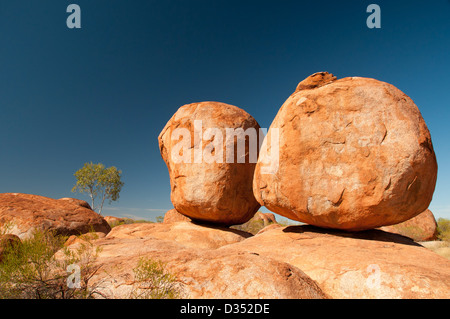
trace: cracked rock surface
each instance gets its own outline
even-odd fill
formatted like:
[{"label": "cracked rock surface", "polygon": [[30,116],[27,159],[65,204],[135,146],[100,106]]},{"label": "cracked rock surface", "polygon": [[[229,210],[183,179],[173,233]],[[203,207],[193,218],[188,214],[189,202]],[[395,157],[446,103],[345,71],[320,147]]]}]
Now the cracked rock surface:
[{"label": "cracked rock surface", "polygon": [[400,223],[416,216],[426,210],[431,201],[437,178],[437,163],[428,129],[418,108],[408,96],[392,85],[371,78],[350,77],[337,80],[332,74],[321,72],[312,75],[300,83],[295,91],[282,106],[271,125],[266,138],[267,148],[262,148],[259,159],[266,157],[273,148],[271,135],[276,128],[279,133],[279,162],[276,170],[268,174],[262,172],[263,163],[258,161],[255,171],[253,188],[256,199],[270,210],[288,218],[321,227],[357,231]]}]

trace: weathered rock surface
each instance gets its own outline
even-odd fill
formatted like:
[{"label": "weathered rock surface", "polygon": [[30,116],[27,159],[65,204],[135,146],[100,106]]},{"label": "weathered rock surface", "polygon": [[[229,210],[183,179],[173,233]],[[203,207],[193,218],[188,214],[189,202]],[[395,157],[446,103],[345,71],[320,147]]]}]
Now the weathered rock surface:
[{"label": "weathered rock surface", "polygon": [[239,225],[236,225],[229,227],[234,229],[246,231],[254,235],[258,233],[260,231],[265,227],[271,224],[276,224],[276,220],[274,214],[270,213],[267,213],[257,212],[249,221],[243,224]]},{"label": "weathered rock surface", "polygon": [[[255,130],[258,139],[259,125],[253,117],[238,107],[218,102],[201,102],[182,106],[173,116],[166,125],[158,137],[161,154],[169,170],[171,189],[171,201],[178,212],[192,219],[225,225],[242,224],[251,219],[260,206],[254,197],[252,189],[252,182],[257,154],[256,150],[254,163],[250,162],[249,137],[236,138],[227,134],[227,129]],[[238,157],[237,146],[246,139],[245,150],[242,157]],[[234,158],[229,157],[232,161],[227,161],[227,152],[234,150]],[[201,129],[194,124],[201,120]],[[218,137],[217,131],[221,133],[222,139]],[[208,137],[208,132],[213,135]],[[257,140],[255,145],[257,150]]]},{"label": "weathered rock surface", "polygon": [[450,260],[450,242],[443,240],[439,240],[435,241],[430,241],[420,242],[419,244],[429,249],[439,255],[445,258]]},{"label": "weathered rock surface", "polygon": [[121,223],[125,222],[125,218],[116,217],[114,216],[105,216],[104,218],[107,223],[111,226],[112,225],[117,225]]},{"label": "weathered rock surface", "polygon": [[96,247],[100,247],[101,251],[96,263],[103,266],[90,281],[106,298],[129,298],[136,285],[133,272],[140,258],[145,258],[161,261],[165,263],[167,271],[176,276],[182,298],[201,298],[205,299],[238,298],[283,298],[325,298],[326,296],[320,289],[315,282],[294,266],[252,253],[237,251],[224,251],[187,248],[177,242],[151,237],[145,238],[137,237],[121,238],[109,236],[94,242]]},{"label": "weathered rock surface", "polygon": [[271,224],[267,226],[266,226],[260,230],[256,234],[256,235],[264,233],[264,232],[278,228],[282,228],[285,227],[277,223],[273,223],[275,224]]},{"label": "weathered rock surface", "polygon": [[[437,164],[429,131],[417,107],[410,98],[392,85],[374,79],[354,77],[337,80],[330,74],[324,72],[313,75],[300,83],[297,89],[281,107],[268,132],[265,143],[269,143],[273,129],[279,129],[279,168],[272,174],[261,174],[262,163],[258,161],[254,177],[254,193],[259,203],[274,212],[291,219],[322,227],[357,231],[400,223],[416,216],[428,208],[434,191],[437,174]],[[267,157],[267,150],[263,147],[259,159]]]},{"label": "weathered rock surface", "polygon": [[377,230],[372,230],[356,233],[320,229],[309,225],[271,228],[242,242],[223,247],[218,250],[244,251],[254,253],[296,266],[315,281],[324,292],[333,298],[450,298],[450,261],[421,246],[410,239],[402,236]]},{"label": "weathered rock surface", "polygon": [[12,193],[4,193],[0,195],[0,227],[6,230],[7,233],[16,235],[23,239],[29,237],[35,229],[50,230],[62,235],[77,235],[92,231],[107,233],[110,231],[110,227],[104,219],[98,214],[91,210],[69,201],[53,199],[35,195]]},{"label": "weathered rock surface", "polygon": [[[425,248],[406,237],[377,230],[371,230],[355,233],[333,230],[327,230],[308,225],[283,227],[273,223],[255,236],[238,236],[228,229],[195,224],[190,222],[177,222],[168,224],[133,224],[117,226],[104,238],[91,241],[94,248],[101,247],[96,264],[103,267],[89,282],[108,298],[129,298],[137,284],[132,273],[141,257],[164,262],[169,272],[175,275],[183,298],[382,298],[424,299],[437,298],[448,298],[450,294],[450,261]],[[79,239],[68,247],[76,249]]]},{"label": "weathered rock surface", "polygon": [[172,210],[167,211],[164,217],[163,223],[171,223],[183,221],[188,221],[188,222],[192,221],[190,218],[176,211],[176,209],[172,209]]},{"label": "weathered rock surface", "polygon": [[116,226],[111,231],[106,237],[111,238],[151,238],[174,241],[185,247],[204,249],[213,249],[233,243],[239,242],[253,235],[246,232],[227,228],[199,225],[189,222],[178,222],[168,224],[162,223],[140,223]]},{"label": "weathered rock surface", "polygon": [[107,234],[100,232],[91,232],[79,236],[75,235],[73,235],[69,236],[64,244],[65,248],[66,247],[79,243],[88,243],[92,241],[100,238],[104,238]]},{"label": "weathered rock surface", "polygon": [[61,198],[60,201],[64,201],[75,204],[76,205],[87,208],[91,210],[92,210],[90,204],[83,200],[72,198]]},{"label": "weathered rock surface", "polygon": [[433,214],[428,208],[427,210],[413,218],[402,223],[390,226],[386,226],[379,228],[382,230],[388,232],[394,233],[411,238],[412,239],[417,242],[426,241],[432,241],[437,239],[438,232],[437,227],[437,223]]},{"label": "weathered rock surface", "polygon": [[276,219],[274,214],[270,213],[267,213],[257,212],[255,215],[256,218],[256,216],[264,222],[264,226],[266,226],[272,223],[277,223]]}]

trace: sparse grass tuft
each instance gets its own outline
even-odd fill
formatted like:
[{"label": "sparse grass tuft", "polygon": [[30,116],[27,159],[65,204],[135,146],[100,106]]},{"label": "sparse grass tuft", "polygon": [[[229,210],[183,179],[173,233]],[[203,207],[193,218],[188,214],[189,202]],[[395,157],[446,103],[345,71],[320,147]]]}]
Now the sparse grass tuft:
[{"label": "sparse grass tuft", "polygon": [[134,288],[131,293],[130,299],[176,299],[181,297],[181,291],[176,280],[176,277],[167,271],[164,263],[160,261],[156,261],[148,258],[141,258],[138,263],[136,268],[133,269],[134,275]]}]

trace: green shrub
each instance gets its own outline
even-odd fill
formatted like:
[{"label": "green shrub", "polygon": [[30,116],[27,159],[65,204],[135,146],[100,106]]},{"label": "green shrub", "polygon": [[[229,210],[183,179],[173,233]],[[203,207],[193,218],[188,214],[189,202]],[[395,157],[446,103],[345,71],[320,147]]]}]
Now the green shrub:
[{"label": "green shrub", "polygon": [[[82,244],[76,249],[72,250],[64,246],[67,237],[53,234],[53,232],[35,231],[32,237],[24,240],[19,245],[11,245],[4,250],[2,261],[0,265],[0,299],[69,299],[92,298],[96,291],[92,287],[88,287],[88,281],[97,271],[99,267],[92,265],[98,252],[93,250],[89,243]],[[70,288],[68,282],[69,273],[67,271],[69,265],[76,265],[81,269],[80,276],[80,288]],[[54,254],[59,250],[59,258]]]},{"label": "green shrub", "polygon": [[181,294],[181,291],[176,280],[176,277],[167,271],[164,263],[160,261],[157,261],[146,258],[141,258],[138,263],[136,268],[133,269],[134,275],[134,288],[131,294],[130,298],[135,299],[173,299],[180,298]]},{"label": "green shrub", "polygon": [[449,241],[450,241],[450,220],[448,219],[443,218],[439,218],[437,222],[438,228],[438,237],[440,240]]}]

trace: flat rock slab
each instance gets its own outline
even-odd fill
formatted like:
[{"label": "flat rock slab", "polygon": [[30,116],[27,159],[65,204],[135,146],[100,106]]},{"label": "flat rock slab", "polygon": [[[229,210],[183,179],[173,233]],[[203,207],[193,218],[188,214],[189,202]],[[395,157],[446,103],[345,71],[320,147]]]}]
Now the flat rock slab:
[{"label": "flat rock slab", "polygon": [[[147,232],[148,236],[143,236],[142,230],[122,236],[116,237],[113,232],[110,236],[93,241],[95,247],[100,247],[100,252],[96,262],[101,268],[89,282],[93,286],[106,298],[130,298],[136,286],[133,269],[137,267],[138,262],[142,258],[163,262],[166,266],[167,271],[174,275],[182,298],[225,299],[250,299],[267,298],[294,299],[307,298],[322,299],[327,297],[313,280],[295,266],[253,253],[237,250],[229,250],[223,251],[216,249],[192,248],[188,243],[156,238],[155,232]],[[221,237],[220,230],[216,230],[215,235]],[[179,226],[186,228],[186,224],[180,223]]]},{"label": "flat rock slab", "polygon": [[400,298],[404,299],[417,298],[450,298],[450,260],[444,258],[406,237],[377,230],[373,230],[356,233],[351,233],[339,231],[329,231],[306,225],[273,228],[241,242],[220,248],[222,250],[230,249],[251,252],[296,266],[317,282],[324,292],[333,298]]},{"label": "flat rock slab", "polygon": [[207,249],[214,249],[226,245],[238,242],[252,236],[252,234],[242,231],[221,227],[200,225],[190,222],[163,223],[141,223],[122,225],[114,227],[111,232],[106,236],[109,238],[138,238],[147,239],[152,238],[173,241],[185,247]]}]

